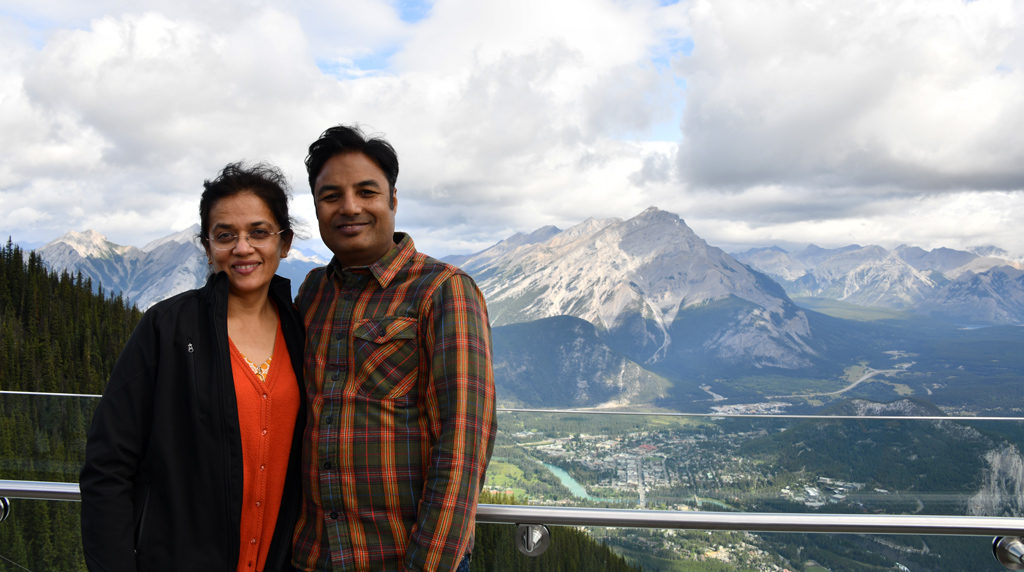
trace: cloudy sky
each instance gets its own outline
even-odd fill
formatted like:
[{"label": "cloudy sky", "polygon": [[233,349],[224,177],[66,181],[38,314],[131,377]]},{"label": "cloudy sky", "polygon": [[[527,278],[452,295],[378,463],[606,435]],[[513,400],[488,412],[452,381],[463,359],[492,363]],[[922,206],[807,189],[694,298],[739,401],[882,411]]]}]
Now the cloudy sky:
[{"label": "cloudy sky", "polygon": [[310,251],[319,244],[303,161],[307,145],[328,125],[354,122],[389,139],[400,152],[398,227],[411,233],[421,250],[436,255],[477,251],[513,233],[552,224],[565,228],[591,217],[630,218],[651,205],[676,213],[710,243],[731,250],[766,244],[841,246],[849,243],[963,248],[992,244],[1024,257],[1024,135],[1024,14],[1012,0],[829,1],[823,0],[511,0],[505,1],[319,0],[0,0],[0,231],[27,245],[40,245],[70,230],[96,229],[118,244],[141,245],[195,223],[201,183],[230,160],[265,160],[281,166],[293,184],[295,213],[307,222]]}]

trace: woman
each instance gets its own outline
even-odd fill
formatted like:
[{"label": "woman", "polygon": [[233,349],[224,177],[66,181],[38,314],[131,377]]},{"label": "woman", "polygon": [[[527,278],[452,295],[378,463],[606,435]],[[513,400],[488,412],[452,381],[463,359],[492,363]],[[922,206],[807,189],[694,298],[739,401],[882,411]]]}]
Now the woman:
[{"label": "woman", "polygon": [[200,204],[201,235],[212,273],[205,286],[159,302],[146,312],[119,358],[89,429],[85,464],[81,473],[83,547],[90,570],[193,571],[289,570],[290,543],[300,485],[300,443],[303,418],[301,379],[303,329],[291,301],[289,281],[274,275],[282,258],[287,256],[293,236],[284,176],[272,166],[229,164],[214,181],[206,181]]}]

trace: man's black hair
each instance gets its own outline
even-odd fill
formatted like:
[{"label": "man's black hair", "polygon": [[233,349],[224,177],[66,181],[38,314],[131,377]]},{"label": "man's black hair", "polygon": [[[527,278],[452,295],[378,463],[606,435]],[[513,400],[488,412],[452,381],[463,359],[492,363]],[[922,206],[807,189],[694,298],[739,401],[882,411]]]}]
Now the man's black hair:
[{"label": "man's black hair", "polygon": [[380,168],[388,181],[390,206],[394,208],[395,189],[399,168],[397,153],[390,143],[379,137],[366,137],[357,126],[336,125],[325,130],[319,138],[310,145],[308,154],[305,160],[311,192],[315,193],[315,182],[326,162],[336,155],[353,152],[363,153]]}]

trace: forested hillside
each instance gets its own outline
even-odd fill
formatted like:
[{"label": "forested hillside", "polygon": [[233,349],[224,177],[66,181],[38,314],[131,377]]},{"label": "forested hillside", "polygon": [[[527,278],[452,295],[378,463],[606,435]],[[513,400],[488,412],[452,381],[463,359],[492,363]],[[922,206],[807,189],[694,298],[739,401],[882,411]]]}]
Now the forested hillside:
[{"label": "forested hillside", "polygon": [[[9,240],[0,251],[0,390],[57,393],[101,393],[109,372],[141,313],[118,298],[93,294],[93,284],[79,276],[49,273],[38,256],[29,252],[27,262],[21,249]],[[96,398],[39,396],[0,394],[0,478],[76,482],[84,453],[85,433]],[[29,501],[14,499],[10,519],[0,524],[0,570],[84,570],[79,544],[78,503]]]},{"label": "forested hillside", "polygon": [[142,313],[126,304],[120,296],[108,297],[93,294],[93,285],[88,278],[48,272],[35,252],[30,252],[26,263],[23,251],[9,240],[0,251],[0,366],[0,389],[43,392],[84,393],[100,394],[113,363]]},{"label": "forested hillside", "polygon": [[[528,557],[519,552],[515,544],[516,526],[493,524],[478,524],[476,534],[476,541],[471,562],[471,571],[476,572],[499,572],[515,570],[525,571],[566,572],[586,571],[619,572],[629,572],[638,570],[627,564],[626,560],[604,545],[596,543],[587,533],[572,527],[549,527],[552,539],[548,550],[536,557]],[[483,492],[480,499],[480,503],[505,504],[520,504],[510,497],[503,495],[494,495]]]},{"label": "forested hillside", "polygon": [[[142,313],[119,297],[99,295],[88,278],[48,272],[35,252],[25,253],[9,239],[0,250],[0,390],[74,394],[101,394],[111,368]],[[23,395],[0,393],[0,479],[76,482],[83,458],[86,430],[97,400],[92,397]],[[0,572],[31,570],[86,570],[81,556],[78,502],[13,500],[11,516],[0,524]],[[513,541],[514,525],[479,525],[472,570],[631,570],[623,559],[579,530],[563,527],[552,527],[552,549],[537,559],[518,554]],[[510,499],[493,499],[488,502],[506,502]]]}]

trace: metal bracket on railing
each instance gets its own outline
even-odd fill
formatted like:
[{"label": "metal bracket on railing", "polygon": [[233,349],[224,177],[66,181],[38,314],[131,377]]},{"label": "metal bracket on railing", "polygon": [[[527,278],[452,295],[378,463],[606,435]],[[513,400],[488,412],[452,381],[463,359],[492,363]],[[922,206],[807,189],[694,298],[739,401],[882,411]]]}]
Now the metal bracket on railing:
[{"label": "metal bracket on railing", "polygon": [[540,556],[548,547],[550,543],[550,533],[547,527],[542,524],[517,524],[516,539],[516,544],[519,551],[525,555],[533,557]]},{"label": "metal bracket on railing", "polygon": [[10,503],[7,497],[0,497],[0,522],[3,522],[9,516],[10,512]]},{"label": "metal bracket on railing", "polygon": [[1020,537],[995,537],[993,541],[993,552],[997,560],[1006,568],[1010,570],[1024,570],[1024,540]]}]

